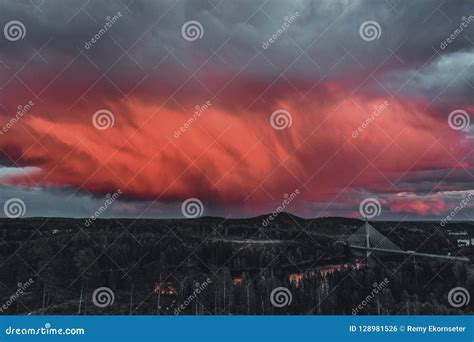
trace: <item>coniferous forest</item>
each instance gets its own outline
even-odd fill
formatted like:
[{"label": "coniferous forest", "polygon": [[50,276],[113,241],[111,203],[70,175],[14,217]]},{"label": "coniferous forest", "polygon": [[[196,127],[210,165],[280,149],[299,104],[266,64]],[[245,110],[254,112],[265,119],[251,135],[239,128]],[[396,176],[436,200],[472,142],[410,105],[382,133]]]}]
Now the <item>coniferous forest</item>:
[{"label": "coniferous forest", "polygon": [[[195,219],[145,220],[119,219],[97,220],[87,227],[81,219],[55,219],[37,218],[0,220],[0,304],[4,303],[0,314],[40,315],[44,314],[91,315],[103,314],[138,315],[325,315],[346,314],[405,315],[474,314],[473,301],[461,307],[451,306],[447,296],[452,288],[462,287],[474,294],[474,246],[460,246],[457,235],[467,235],[469,242],[474,236],[474,224],[458,223],[443,227],[433,222],[372,222],[374,227],[404,250],[468,257],[469,263],[410,256],[354,256],[348,248],[336,243],[349,237],[363,222],[355,219],[327,218],[309,220],[283,213],[267,226],[261,226],[264,216],[250,219],[229,219],[206,217]],[[94,291],[104,287],[110,291],[105,305],[97,305]],[[285,298],[273,298],[272,290],[286,288]]]}]

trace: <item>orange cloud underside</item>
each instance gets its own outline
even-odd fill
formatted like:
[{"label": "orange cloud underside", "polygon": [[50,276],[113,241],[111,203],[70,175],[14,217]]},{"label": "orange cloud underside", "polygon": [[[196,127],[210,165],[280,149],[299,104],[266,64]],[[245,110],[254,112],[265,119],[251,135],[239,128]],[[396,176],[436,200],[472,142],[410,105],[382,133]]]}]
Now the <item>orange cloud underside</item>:
[{"label": "orange cloud underside", "polygon": [[[217,100],[199,117],[177,138],[173,135],[193,114],[194,104],[179,107],[140,101],[136,99],[111,102],[74,110],[63,116],[66,109],[56,106],[43,115],[35,111],[21,120],[7,135],[0,137],[0,147],[8,153],[7,146],[20,146],[22,152],[18,161],[23,165],[38,166],[42,171],[28,176],[4,178],[2,183],[32,186],[70,186],[94,193],[104,193],[120,188],[127,197],[135,198],[169,200],[197,197],[216,204],[239,205],[249,212],[265,210],[267,204],[298,188],[302,194],[298,201],[328,202],[345,198],[348,189],[376,189],[390,192],[411,191],[399,185],[404,177],[420,170],[461,167],[455,159],[459,142],[454,132],[447,130],[445,123],[428,116],[414,103],[402,104],[394,100],[354,139],[353,132],[371,116],[375,105],[379,106],[387,99],[350,96],[335,90],[328,100],[294,102],[286,98],[257,110],[224,106]],[[106,130],[96,130],[92,124],[92,114],[100,108],[108,108],[115,116],[115,126]],[[278,109],[285,109],[292,114],[292,126],[282,131],[273,129],[269,122],[271,113]],[[412,202],[393,205],[392,210],[426,214],[433,211],[426,203]],[[437,204],[436,211],[441,210],[442,204]]]}]

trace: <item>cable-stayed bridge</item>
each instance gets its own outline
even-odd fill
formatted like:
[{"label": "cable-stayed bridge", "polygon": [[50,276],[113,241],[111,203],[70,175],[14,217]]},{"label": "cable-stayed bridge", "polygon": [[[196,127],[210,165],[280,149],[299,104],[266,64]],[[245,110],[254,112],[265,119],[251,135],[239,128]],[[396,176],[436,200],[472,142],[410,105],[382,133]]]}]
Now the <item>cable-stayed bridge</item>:
[{"label": "cable-stayed bridge", "polygon": [[347,238],[343,243],[348,246],[353,254],[360,256],[364,255],[368,258],[373,253],[380,256],[387,255],[403,255],[421,257],[425,257],[443,259],[454,261],[469,262],[469,259],[465,257],[459,257],[447,255],[430,254],[426,253],[420,253],[413,251],[404,251],[398,246],[377,230],[367,221],[358,230]]}]

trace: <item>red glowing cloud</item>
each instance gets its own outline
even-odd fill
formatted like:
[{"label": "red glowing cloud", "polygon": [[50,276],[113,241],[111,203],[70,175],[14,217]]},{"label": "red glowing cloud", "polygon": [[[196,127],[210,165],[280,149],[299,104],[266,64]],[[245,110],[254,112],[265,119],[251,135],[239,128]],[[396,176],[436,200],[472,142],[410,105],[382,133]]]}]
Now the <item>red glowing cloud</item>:
[{"label": "red glowing cloud", "polygon": [[[425,170],[460,169],[471,167],[470,161],[463,159],[463,135],[450,129],[445,122],[424,111],[424,103],[376,96],[350,94],[334,83],[324,86],[324,95],[298,101],[295,93],[278,94],[273,101],[245,108],[238,100],[252,97],[253,89],[247,89],[248,80],[234,81],[233,89],[239,89],[232,100],[226,96],[195,101],[168,102],[161,100],[153,101],[134,98],[89,103],[69,110],[58,101],[45,107],[35,108],[6,134],[1,137],[0,144],[4,158],[18,165],[38,167],[41,171],[26,175],[2,177],[3,184],[33,187],[71,187],[95,194],[102,194],[120,188],[126,198],[166,201],[197,197],[218,207],[236,208],[239,213],[254,214],[272,209],[272,203],[280,201],[286,193],[299,189],[301,195],[293,205],[298,211],[298,203],[354,203],[359,200],[350,195],[362,189],[376,193],[393,193],[418,190],[407,180]],[[430,202],[402,200],[389,206],[392,211],[424,215],[441,213],[446,208],[442,200]],[[102,122],[113,127],[96,129],[92,116],[100,109],[108,109],[110,122]],[[279,123],[273,122],[272,112],[284,110]],[[432,186],[438,191],[443,189],[443,182]]]}]

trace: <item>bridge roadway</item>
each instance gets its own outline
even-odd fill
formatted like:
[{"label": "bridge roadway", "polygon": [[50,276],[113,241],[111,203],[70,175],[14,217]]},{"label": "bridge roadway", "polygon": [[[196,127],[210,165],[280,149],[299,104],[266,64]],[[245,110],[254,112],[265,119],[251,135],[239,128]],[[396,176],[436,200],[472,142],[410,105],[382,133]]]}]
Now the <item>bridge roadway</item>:
[{"label": "bridge roadway", "polygon": [[463,262],[470,262],[470,260],[466,257],[460,257],[444,255],[440,255],[423,253],[419,253],[412,251],[395,250],[380,248],[367,247],[352,245],[348,245],[350,248],[358,250],[370,251],[388,253],[394,254],[411,255],[415,256],[435,258],[451,260]]}]

